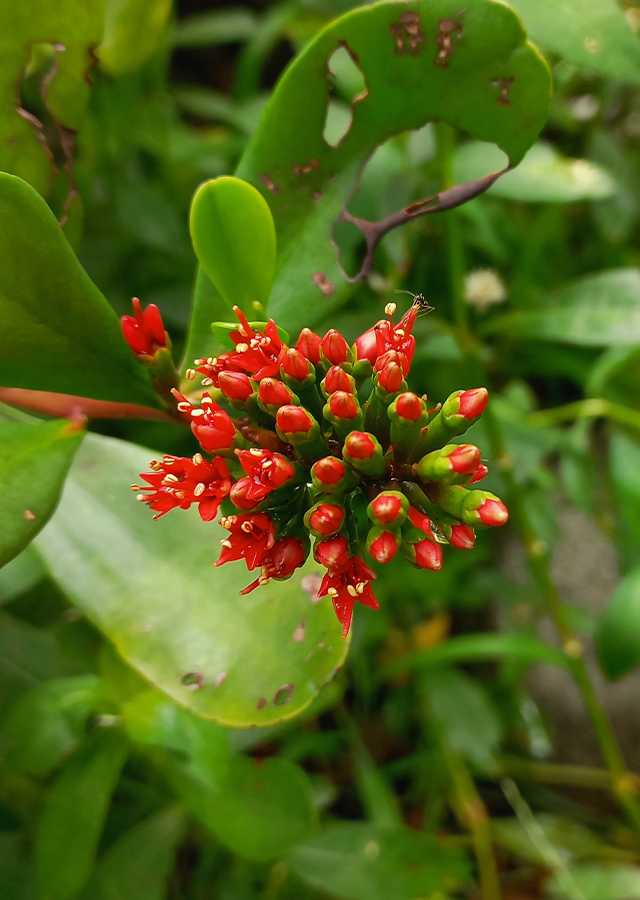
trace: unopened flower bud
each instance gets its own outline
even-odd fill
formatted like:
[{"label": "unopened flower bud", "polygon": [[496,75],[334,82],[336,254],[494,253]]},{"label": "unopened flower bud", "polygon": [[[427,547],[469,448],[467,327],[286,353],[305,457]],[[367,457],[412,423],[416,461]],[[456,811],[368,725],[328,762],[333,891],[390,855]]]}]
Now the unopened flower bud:
[{"label": "unopened flower bud", "polygon": [[285,353],[281,367],[281,373],[286,382],[295,390],[301,387],[312,387],[316,380],[315,369],[312,363],[298,350],[294,348],[291,348]]},{"label": "unopened flower bud", "polygon": [[333,425],[339,438],[343,440],[350,431],[361,426],[363,419],[363,414],[357,399],[354,394],[344,391],[337,391],[330,395],[323,411],[324,418]]},{"label": "unopened flower bud", "polygon": [[472,478],[469,482],[465,482],[465,485],[472,485],[477,483],[484,479],[488,475],[489,471],[488,467],[481,463],[477,468],[473,474]]},{"label": "unopened flower bud", "polygon": [[443,552],[441,546],[428,538],[426,538],[422,541],[412,546],[415,552],[415,557],[414,561],[417,566],[434,571],[438,571],[442,568],[443,560]]},{"label": "unopened flower bud", "polygon": [[250,511],[255,509],[262,501],[264,497],[247,496],[251,493],[252,483],[251,477],[243,477],[234,483],[230,488],[229,498],[234,505],[240,509]]},{"label": "unopened flower bud", "polygon": [[496,527],[506,524],[509,517],[508,510],[499,498],[489,492],[481,490],[469,490],[459,486],[448,485],[438,482],[425,487],[429,498],[446,512],[470,526],[482,525]]},{"label": "unopened flower bud", "polygon": [[328,370],[326,375],[321,384],[323,392],[326,398],[339,391],[354,394],[356,389],[354,378],[346,373],[340,366],[335,365]]},{"label": "unopened flower bud", "polygon": [[130,347],[137,356],[153,356],[160,349],[170,347],[170,345],[158,307],[154,304],[149,304],[143,313],[139,299],[134,297],[132,301],[134,316],[121,316],[121,324],[123,335]]},{"label": "unopened flower bud", "polygon": [[388,408],[387,413],[391,424],[390,437],[396,460],[402,456],[406,456],[415,445],[428,421],[428,415],[426,403],[424,399],[409,391],[405,391],[397,396]]},{"label": "unopened flower bud", "polygon": [[317,421],[304,407],[293,405],[284,405],[279,408],[276,415],[276,430],[283,441],[295,444],[305,442],[315,437],[320,430]]},{"label": "unopened flower bud", "polygon": [[301,332],[296,345],[296,349],[314,365],[319,365],[321,361],[320,356],[320,347],[322,339],[309,328],[304,328]]},{"label": "unopened flower bud", "polygon": [[274,416],[282,406],[298,403],[298,399],[291,389],[281,381],[267,376],[260,381],[258,389],[258,401],[261,408]]},{"label": "unopened flower bud", "polygon": [[386,470],[386,464],[382,448],[376,437],[368,432],[353,431],[347,435],[343,448],[343,457],[352,467],[366,475],[374,477],[382,475]]},{"label": "unopened flower bud", "polygon": [[315,561],[329,569],[338,569],[347,564],[349,557],[349,546],[347,537],[343,535],[337,535],[324,539],[317,543],[314,551],[314,557]]},{"label": "unopened flower bud", "polygon": [[420,440],[417,451],[422,454],[429,450],[443,447],[452,437],[463,434],[480,416],[487,406],[488,398],[488,392],[486,388],[477,388],[465,391],[458,391],[450,395],[444,403],[439,411],[428,424],[426,432]]},{"label": "unopened flower bud", "polygon": [[343,507],[337,504],[321,501],[313,506],[306,514],[304,519],[306,527],[317,536],[322,537],[334,534],[341,530],[345,517],[345,512]]},{"label": "unopened flower bud", "polygon": [[387,564],[394,558],[400,546],[402,539],[400,535],[383,529],[379,527],[372,527],[369,532],[366,544],[366,549],[376,561],[381,564]]},{"label": "unopened flower bud", "polygon": [[349,358],[349,346],[343,336],[335,329],[330,329],[322,339],[320,347],[322,360],[330,366],[335,365],[340,365],[347,362]]},{"label": "unopened flower bud", "polygon": [[385,320],[381,320],[377,325],[369,329],[356,339],[354,346],[355,346],[358,360],[365,359],[374,364],[379,354],[378,353],[376,330],[380,325],[386,324]]},{"label": "unopened flower bud", "polygon": [[462,550],[470,550],[474,548],[476,540],[475,533],[470,526],[463,524],[449,526],[443,526],[443,532],[453,547]]},{"label": "unopened flower bud", "polygon": [[481,523],[487,526],[496,527],[502,526],[508,521],[509,515],[507,508],[499,498],[489,495],[475,511]]},{"label": "unopened flower bud", "polygon": [[413,422],[419,421],[423,418],[426,411],[426,404],[424,400],[412,392],[408,391],[399,395],[394,401],[390,409],[390,413],[392,408],[395,415],[402,419]]},{"label": "unopened flower bud", "polygon": [[423,481],[441,481],[447,484],[456,484],[466,481],[478,468],[481,458],[480,450],[474,445],[469,444],[450,445],[425,455],[413,468],[414,473]]},{"label": "unopened flower bud", "polygon": [[314,488],[320,493],[340,493],[353,489],[359,481],[359,476],[339,458],[328,456],[316,461],[311,470],[311,477]]},{"label": "unopened flower bud", "polygon": [[409,502],[405,495],[398,491],[387,490],[379,493],[369,504],[367,508],[367,514],[371,521],[386,528],[396,528],[401,526],[406,519],[409,508]]},{"label": "unopened flower bud", "polygon": [[226,370],[219,373],[218,378],[218,386],[221,391],[227,400],[241,404],[245,404],[254,393],[255,388],[246,373]]}]

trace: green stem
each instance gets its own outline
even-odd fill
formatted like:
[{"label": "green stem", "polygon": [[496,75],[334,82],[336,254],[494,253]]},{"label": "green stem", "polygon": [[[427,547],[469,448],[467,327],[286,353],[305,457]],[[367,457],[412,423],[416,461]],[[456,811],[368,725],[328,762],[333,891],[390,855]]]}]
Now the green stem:
[{"label": "green stem", "polygon": [[549,427],[573,420],[587,418],[607,418],[620,424],[628,426],[640,431],[640,412],[617,403],[601,398],[587,398],[558,407],[537,412],[527,416],[527,422],[534,427]]},{"label": "green stem", "polygon": [[[533,780],[540,783],[611,791],[613,783],[611,772],[606,769],[584,766],[531,761],[517,757],[506,756],[500,759],[500,767],[503,774],[507,774],[519,778]],[[640,787],[640,777],[634,773],[627,772],[627,777]]]}]

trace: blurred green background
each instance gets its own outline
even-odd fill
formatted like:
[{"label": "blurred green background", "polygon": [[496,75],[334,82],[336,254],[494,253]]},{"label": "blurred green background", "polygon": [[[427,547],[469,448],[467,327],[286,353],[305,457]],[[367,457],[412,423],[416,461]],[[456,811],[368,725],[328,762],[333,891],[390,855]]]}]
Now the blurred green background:
[{"label": "blurred green background", "polygon": [[[504,497],[513,514],[505,534],[480,537],[475,552],[449,555],[439,574],[387,568],[378,574],[379,613],[359,608],[347,665],[299,719],[262,730],[231,730],[196,717],[142,681],[70,602],[33,545],[0,571],[0,895],[5,900],[317,900],[440,900],[444,898],[612,900],[640,899],[640,712],[640,348],[640,6],[604,0],[514,0],[512,4],[550,65],[554,88],[550,119],[523,163],[484,195],[454,211],[416,220],[382,240],[368,283],[340,284],[338,310],[313,309],[315,331],[336,327],[351,341],[377,319],[396,288],[423,293],[436,311],[418,320],[411,386],[435,402],[482,379],[492,391],[492,419],[469,436],[484,449],[491,472],[485,486]],[[356,5],[345,0],[288,0],[240,5],[193,0],[109,0],[85,117],[70,150],[69,133],[42,97],[42,82],[55,84],[58,61],[52,47],[24,34],[9,0],[0,0],[1,47],[21,58],[20,106],[39,120],[50,157],[41,187],[85,268],[119,314],[128,313],[131,295],[159,305],[179,358],[189,320],[195,268],[187,222],[192,193],[204,179],[233,172],[283,69],[322,27]],[[502,165],[503,153],[440,125],[388,139],[370,158],[348,210],[374,221],[452,182],[470,181]],[[192,453],[190,435],[160,422],[93,422],[90,429],[169,453]],[[338,55],[326,135],[343,133],[360,72]],[[364,247],[356,230],[345,224],[333,232],[346,273],[358,271]],[[105,10],[92,1],[69,27],[100,34]],[[32,25],[50,14],[47,5],[24,0]]]}]

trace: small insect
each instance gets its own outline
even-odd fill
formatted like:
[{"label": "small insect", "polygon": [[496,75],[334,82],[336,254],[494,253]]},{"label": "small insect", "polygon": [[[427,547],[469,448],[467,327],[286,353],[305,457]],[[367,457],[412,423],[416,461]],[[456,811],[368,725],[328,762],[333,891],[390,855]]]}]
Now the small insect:
[{"label": "small insect", "polygon": [[404,293],[412,296],[413,300],[412,306],[418,310],[419,310],[419,315],[428,313],[434,311],[434,307],[429,304],[422,293],[416,294],[410,291],[397,289],[394,293]]}]

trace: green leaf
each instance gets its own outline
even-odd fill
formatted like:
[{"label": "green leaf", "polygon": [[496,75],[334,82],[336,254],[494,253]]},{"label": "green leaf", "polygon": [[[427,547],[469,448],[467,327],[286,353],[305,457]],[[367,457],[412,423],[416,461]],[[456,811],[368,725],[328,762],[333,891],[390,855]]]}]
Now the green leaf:
[{"label": "green leaf", "polygon": [[61,679],[55,679],[37,687],[20,697],[12,707],[2,735],[2,755],[8,763],[18,771],[33,775],[44,775],[60,764],[66,757],[76,750],[84,735],[84,727],[89,714],[96,711],[101,695],[101,681],[96,675],[83,675]]},{"label": "green leaf", "polygon": [[193,198],[190,214],[190,230],[195,252],[204,271],[230,306],[237,305],[248,315],[266,309],[274,278],[276,262],[276,236],[274,223],[269,206],[262,195],[251,184],[234,177],[224,176],[200,185]]},{"label": "green leaf", "polygon": [[638,51],[638,39],[625,20],[625,15],[615,0],[508,0],[521,17],[532,39],[546,50],[550,50],[583,68],[623,81],[640,85],[640,57]]},{"label": "green leaf", "polygon": [[[438,119],[455,125],[477,139],[496,142],[516,164],[536,139],[548,113],[550,85],[548,68],[527,38],[516,15],[505,5],[484,0],[471,0],[461,6],[450,0],[415,0],[402,6],[390,0],[354,9],[327,26],[309,43],[281,78],[235,174],[257,187],[269,203],[275,221],[278,245],[277,275],[270,301],[270,314],[294,335],[305,325],[313,326],[343,302],[350,289],[340,268],[330,234],[357,185],[360,174],[376,147],[393,135]],[[345,47],[361,71],[368,89],[367,96],[354,102],[351,129],[336,148],[323,138],[328,102],[329,60],[339,46]],[[446,60],[448,66],[434,65],[438,50],[439,22],[450,20],[462,29],[461,37],[454,36],[455,53]],[[400,16],[418,12],[421,40],[413,52]],[[509,106],[502,104],[501,81],[509,89]]]},{"label": "green leaf", "polygon": [[193,813],[223,843],[244,859],[265,860],[280,857],[290,847],[308,837],[317,827],[317,812],[314,807],[312,787],[308,777],[300,767],[286,760],[272,757],[261,761],[239,755],[231,760],[227,782],[217,791],[176,767],[169,774],[172,785]]},{"label": "green leaf", "polygon": [[92,51],[101,41],[104,16],[104,0],[58,0],[54,4],[46,0],[32,0],[32,2],[15,4],[4,2],[0,5],[0,134],[0,171],[10,172],[23,178],[43,195],[48,195],[56,168],[36,126],[18,111],[19,83],[24,73],[30,49],[39,44],[63,45],[54,57],[51,83],[43,82],[46,106],[61,125],[76,132],[81,127],[90,92],[88,73],[93,65]]},{"label": "green leaf", "polygon": [[432,836],[405,828],[386,829],[362,822],[352,822],[330,827],[321,834],[295,847],[287,857],[287,863],[302,879],[312,886],[345,900],[412,900],[419,897],[446,896],[467,881],[470,875],[467,859],[461,851],[443,846]]},{"label": "green leaf", "polygon": [[82,900],[164,900],[167,893],[166,879],[172,870],[175,849],[184,832],[184,825],[181,815],[177,810],[168,808],[138,823],[123,833],[99,860],[94,873],[82,895]]},{"label": "green leaf", "polygon": [[610,444],[610,459],[611,475],[621,522],[621,529],[629,540],[629,544],[640,546],[640,444],[621,432],[616,431],[611,435]]},{"label": "green leaf", "polygon": [[213,570],[218,540],[227,533],[213,523],[202,523],[195,508],[186,512],[177,510],[154,522],[146,506],[136,501],[128,486],[147,466],[152,452],[120,441],[88,435],[71,472],[57,514],[37,540],[37,546],[57,583],[108,637],[128,663],[168,695],[203,716],[234,727],[271,724],[295,716],[308,705],[344,662],[348,649],[328,598],[314,604],[316,578],[302,580],[319,569],[310,562],[286,582],[272,582],[241,598],[238,591],[254,579],[241,561]]},{"label": "green leaf", "polygon": [[490,633],[486,634],[479,633],[453,637],[431,648],[412,652],[383,667],[382,674],[386,676],[407,668],[416,669],[430,668],[458,662],[465,663],[503,658],[525,663],[545,662],[566,668],[567,663],[565,655],[556,648],[527,635]]},{"label": "green leaf", "polygon": [[160,402],[152,387],[148,372],[136,359],[122,336],[118,317],[82,268],[52,213],[36,191],[19,178],[0,173],[0,386],[49,391],[160,408]]},{"label": "green leaf", "polygon": [[194,359],[201,357],[205,358],[218,355],[224,348],[220,338],[211,332],[211,323],[228,317],[231,309],[204,272],[202,268],[198,265],[195,284],[192,308],[186,345],[181,366],[181,372],[183,376],[187,369],[193,366]]},{"label": "green leaf", "polygon": [[570,866],[564,873],[555,874],[545,881],[545,895],[554,900],[562,900],[567,894],[562,888],[568,876],[575,886],[577,895],[586,900],[640,900],[640,867],[628,865],[609,865],[593,862]]},{"label": "green leaf", "polygon": [[172,0],[107,0],[103,41],[98,50],[101,68],[113,76],[120,76],[137,71],[157,48],[172,9]]},{"label": "green leaf", "polygon": [[42,528],[54,512],[70,465],[84,435],[84,430],[69,420],[55,420],[36,423],[0,421],[0,444],[3,450],[0,465],[0,567],[17,556]]},{"label": "green leaf", "polygon": [[490,768],[494,762],[494,756],[502,736],[502,724],[484,689],[468,675],[460,671],[441,669],[424,675],[421,682],[427,702],[428,715],[440,725],[446,734],[448,743],[454,751],[483,768]]},{"label": "green leaf", "polygon": [[528,340],[541,340],[585,346],[631,346],[640,342],[640,270],[632,267],[602,271],[570,283],[550,296],[547,304],[536,309],[509,313],[493,319],[485,328],[486,332],[524,338]]},{"label": "green leaf", "polygon": [[[576,159],[565,157],[551,144],[540,141],[529,150],[515,170],[505,174],[491,187],[487,193],[508,199],[536,203],[548,202],[565,203],[580,200],[599,200],[613,196],[619,190],[615,181],[605,169],[585,159]],[[505,167],[508,161],[504,154],[496,145],[477,142],[467,142],[456,149],[454,160],[454,178],[456,182],[470,181]]]},{"label": "green leaf", "polygon": [[112,793],[127,755],[127,745],[121,736],[112,732],[104,731],[95,733],[69,761],[47,794],[37,831],[35,849],[36,864],[41,893],[50,900],[71,900],[84,885],[93,867],[98,842]]},{"label": "green leaf", "polygon": [[634,669],[640,661],[640,566],[636,566],[616,587],[605,612],[599,623],[596,637],[600,661],[607,676],[612,680],[616,680]]}]

